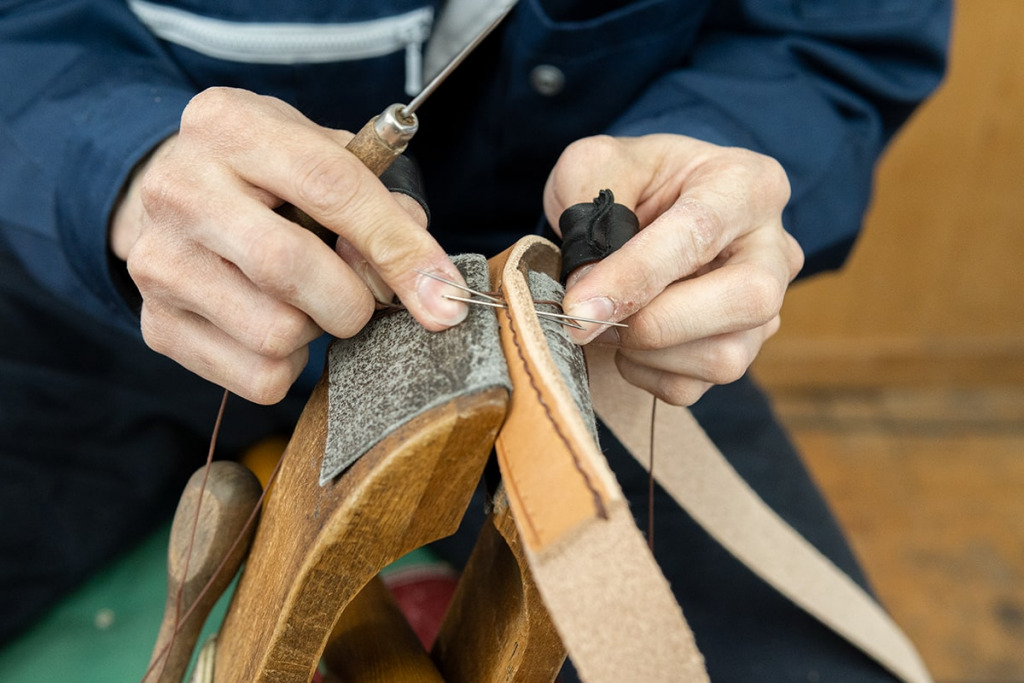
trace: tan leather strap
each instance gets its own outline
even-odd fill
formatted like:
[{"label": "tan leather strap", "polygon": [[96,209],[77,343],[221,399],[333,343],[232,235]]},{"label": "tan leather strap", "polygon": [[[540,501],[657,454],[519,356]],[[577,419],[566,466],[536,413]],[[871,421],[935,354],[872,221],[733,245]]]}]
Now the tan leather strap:
[{"label": "tan leather strap", "polygon": [[[715,540],[775,589],[908,683],[927,683],[931,678],[913,645],[880,605],[768,507],[728,463],[686,408],[665,404],[657,409],[655,437],[656,480]],[[598,415],[641,465],[647,468],[650,448],[651,394],[627,383],[616,370],[613,349],[589,347],[587,353],[593,403]]]},{"label": "tan leather strap", "polygon": [[625,499],[559,373],[536,314],[526,275],[528,269],[554,275],[558,273],[559,255],[556,246],[538,237],[529,237],[491,261],[492,282],[508,302],[508,310],[498,311],[501,336],[513,388],[508,415],[496,442],[499,463],[508,496],[536,583],[555,625],[582,679],[591,683],[630,681],[707,681],[702,658],[668,584],[648,550],[630,514]]}]

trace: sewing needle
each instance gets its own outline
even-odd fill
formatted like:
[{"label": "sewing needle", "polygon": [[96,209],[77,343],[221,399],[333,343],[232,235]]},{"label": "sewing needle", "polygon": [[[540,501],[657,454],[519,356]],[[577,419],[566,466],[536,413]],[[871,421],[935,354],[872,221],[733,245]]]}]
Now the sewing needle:
[{"label": "sewing needle", "polygon": [[[484,300],[448,295],[442,295],[446,299],[464,302],[464,303],[484,305],[496,308],[506,308],[507,306],[504,301],[490,294],[478,291],[450,280],[437,274],[417,269],[416,272],[427,277],[434,279],[476,296],[480,297]],[[585,329],[579,323],[584,322],[626,328],[627,324],[546,311],[535,310],[537,315],[554,319],[563,324],[579,329]],[[546,302],[552,305],[559,305],[555,302]]]}]

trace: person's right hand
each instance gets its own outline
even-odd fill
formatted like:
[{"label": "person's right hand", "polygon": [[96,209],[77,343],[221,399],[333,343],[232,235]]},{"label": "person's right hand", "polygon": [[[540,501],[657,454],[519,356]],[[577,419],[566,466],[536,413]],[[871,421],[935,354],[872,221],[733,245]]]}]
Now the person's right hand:
[{"label": "person's right hand", "polygon": [[[426,232],[422,215],[403,206],[345,146],[353,134],[317,126],[283,101],[240,90],[215,88],[197,95],[183,112],[179,133],[161,145],[137,172],[111,221],[110,244],[115,255],[124,260],[143,297],[141,325],[146,344],[196,373],[252,401],[269,404],[282,399],[307,362],[307,345],[324,331],[341,338],[353,335],[366,325],[376,302],[368,284],[383,281],[426,329],[438,331],[458,323],[466,316],[466,305],[442,297],[456,290],[416,271],[432,272],[461,283],[462,277],[439,245]],[[312,233],[279,216],[273,209],[288,201],[341,237],[337,253]]]}]

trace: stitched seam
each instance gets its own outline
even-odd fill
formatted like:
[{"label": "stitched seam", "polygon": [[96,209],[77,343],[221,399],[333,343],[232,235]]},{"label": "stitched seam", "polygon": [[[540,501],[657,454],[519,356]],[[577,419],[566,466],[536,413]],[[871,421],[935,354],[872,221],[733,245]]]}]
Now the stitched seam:
[{"label": "stitched seam", "polygon": [[[513,343],[532,388],[549,422],[553,427],[557,435],[569,452],[575,468],[581,476],[586,487],[590,492],[594,500],[594,505],[598,515],[601,519],[608,520],[608,513],[599,492],[593,484],[589,475],[583,467],[580,459],[571,442],[564,433],[543,396],[536,379],[531,371],[518,337],[516,326],[507,303],[504,311],[508,321]],[[498,286],[501,293],[502,286]]]}]

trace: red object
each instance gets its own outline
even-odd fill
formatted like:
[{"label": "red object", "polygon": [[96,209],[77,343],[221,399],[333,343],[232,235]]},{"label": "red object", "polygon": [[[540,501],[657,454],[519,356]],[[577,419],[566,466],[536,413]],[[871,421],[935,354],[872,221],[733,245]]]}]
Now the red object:
[{"label": "red object", "polygon": [[422,644],[425,650],[429,651],[438,633],[447,608],[450,603],[457,584],[458,573],[445,564],[421,564],[389,572],[381,578],[390,590],[403,614]]}]

